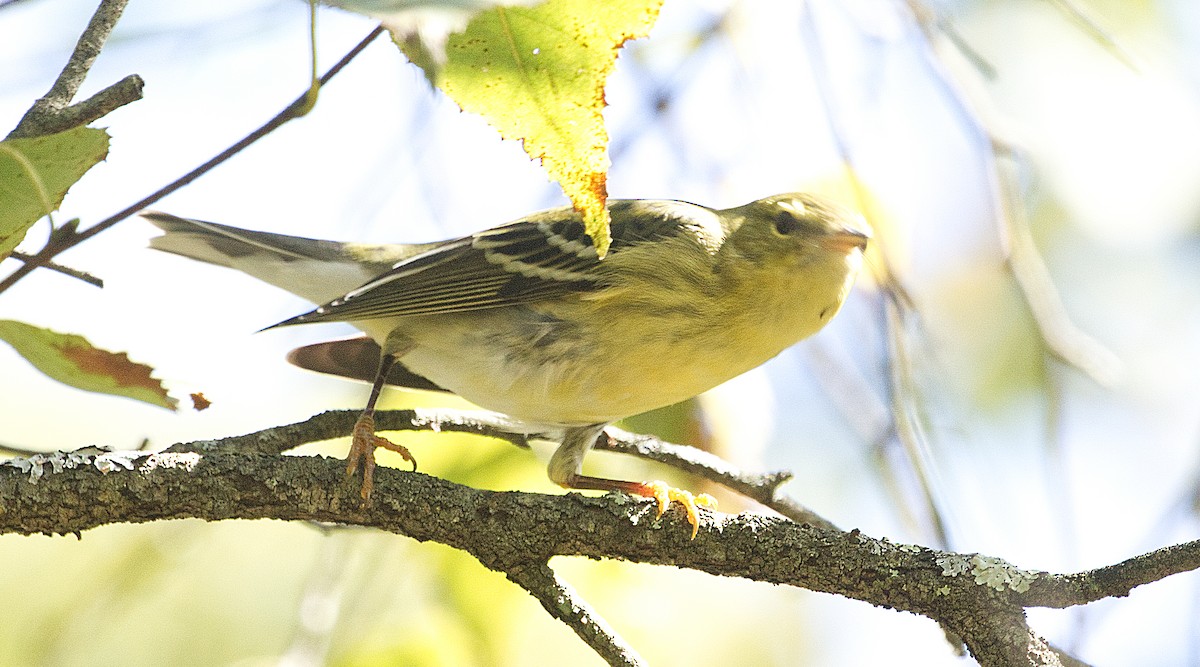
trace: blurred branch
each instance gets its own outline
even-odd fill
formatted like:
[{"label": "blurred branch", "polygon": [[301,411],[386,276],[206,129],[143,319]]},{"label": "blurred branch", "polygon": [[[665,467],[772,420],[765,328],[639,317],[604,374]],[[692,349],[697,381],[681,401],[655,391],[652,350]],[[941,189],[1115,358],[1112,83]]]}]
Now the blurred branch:
[{"label": "blurred branch", "polygon": [[1115,38],[1107,29],[1103,28],[1094,17],[1073,0],[1048,0],[1078,25],[1082,31],[1097,42],[1114,57],[1132,70],[1137,71],[1138,67],[1135,59]]},{"label": "blurred branch", "polygon": [[998,75],[995,67],[966,40],[958,31],[956,26],[937,8],[921,0],[908,0],[907,5],[917,24],[924,34],[926,42],[930,43],[940,36],[944,36],[985,79],[994,79]]},{"label": "blurred branch", "polygon": [[1120,373],[1120,363],[1117,357],[1102,344],[1073,323],[1054,284],[1044,260],[1036,246],[1025,210],[1025,204],[1016,184],[1016,177],[998,161],[1002,155],[1016,161],[1018,156],[1013,148],[995,141],[996,178],[1002,203],[1002,220],[1007,223],[1007,266],[1030,309],[1047,351],[1053,356],[1085,373],[1100,385],[1108,387],[1114,385]]},{"label": "blurred branch", "polygon": [[888,368],[887,384],[896,439],[900,444],[911,472],[915,476],[920,493],[920,505],[925,511],[932,532],[939,546],[948,549],[951,543],[948,525],[937,500],[938,484],[921,419],[916,403],[920,394],[914,377],[908,337],[905,331],[906,304],[891,291],[885,291],[882,304],[883,318],[887,334]]},{"label": "blurred branch", "polygon": [[960,63],[943,50],[926,34],[925,44],[929,68],[958,108],[960,115],[987,149],[997,221],[1001,226],[1000,235],[1009,270],[1034,317],[1042,342],[1049,353],[1086,374],[1099,384],[1107,386],[1114,381],[1119,364],[1113,354],[1072,322],[1063,305],[1043,260],[1032,239],[1022,191],[1011,169],[1006,169],[1001,158],[1008,158],[1015,164],[1021,161],[1017,144],[1007,139],[1001,131],[986,93],[977,88],[975,79],[966,73]]},{"label": "blurred branch", "polygon": [[128,0],[102,0],[77,43],[66,65],[48,92],[34,103],[7,138],[24,138],[53,134],[87,124],[122,106],[141,99],[143,82],[137,74],[130,75],[111,85],[85,100],[73,105],[71,103],[123,12]]},{"label": "blurred branch", "polygon": [[[919,397],[913,381],[904,324],[916,313],[915,303],[891,266],[886,239],[880,237],[872,262],[873,274],[883,297],[883,326],[888,338],[887,357],[887,391],[890,404],[890,423],[885,431],[887,437],[877,440],[881,451],[894,443],[899,446],[909,470],[914,475],[921,494],[920,503],[940,546],[949,547],[949,537],[945,519],[935,500],[936,493],[931,468],[924,456],[928,449],[913,405]],[[837,106],[836,90],[829,76],[831,70],[826,61],[826,51],[810,5],[805,4],[805,42],[810,58],[812,71],[831,136],[857,200],[858,208],[874,229],[880,229],[879,215],[861,177],[844,118]],[[903,512],[908,505],[902,499],[895,504]],[[911,2],[913,11],[921,7],[919,3]],[[900,484],[894,484],[893,489],[900,490]]]},{"label": "blurred branch", "polygon": [[[1058,655],[1026,624],[1024,610],[1028,606],[1063,607],[1127,593],[1131,588],[1200,566],[1200,541],[1162,549],[1110,567],[1066,576],[1020,569],[1002,560],[974,554],[957,554],[867,537],[859,531],[841,532],[759,514],[725,515],[710,512],[694,542],[679,511],[654,520],[654,503],[613,494],[601,497],[482,491],[422,474],[378,468],[372,505],[361,505],[358,481],[347,477],[341,460],[230,452],[186,453],[97,452],[60,453],[0,463],[0,534],[75,533],[102,525],[190,518],[209,520],[264,519],[319,521],[369,527],[461,549],[535,593],[559,618],[572,617],[597,628],[588,643],[621,646],[557,580],[544,564],[553,556],[580,556],[673,566],[830,593],[930,617],[958,635],[982,665],[1060,665]],[[620,651],[605,657],[617,664],[637,664],[631,654]]]}]

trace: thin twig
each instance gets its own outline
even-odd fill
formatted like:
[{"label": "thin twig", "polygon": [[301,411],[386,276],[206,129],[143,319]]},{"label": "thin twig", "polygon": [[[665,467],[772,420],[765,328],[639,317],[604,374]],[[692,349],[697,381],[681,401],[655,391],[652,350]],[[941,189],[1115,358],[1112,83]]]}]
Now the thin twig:
[{"label": "thin twig", "polygon": [[608,624],[603,618],[595,614],[589,605],[566,583],[559,579],[552,569],[544,562],[522,564],[504,572],[509,580],[520,586],[536,598],[550,615],[569,627],[608,664],[616,666],[637,667],[647,664]]},{"label": "thin twig", "polygon": [[[84,271],[67,267],[51,261],[47,261],[42,263],[43,268],[63,274],[82,281],[99,288],[103,288],[104,284],[103,280]],[[33,261],[35,256],[18,251],[14,251],[8,256],[14,259],[26,262]]]},{"label": "thin twig", "polygon": [[1128,559],[1116,564],[1078,573],[1039,577],[1031,583],[1029,590],[1020,597],[1022,604],[1031,607],[1063,608],[1090,603],[1105,598],[1126,596],[1136,587],[1161,580],[1172,575],[1200,569],[1200,539],[1166,547]]},{"label": "thin twig", "polygon": [[951,547],[951,539],[947,520],[938,501],[938,491],[940,487],[929,450],[928,441],[921,426],[922,422],[919,415],[914,413],[914,397],[919,394],[913,375],[908,339],[904,331],[904,315],[903,304],[889,295],[882,304],[887,337],[889,363],[887,381],[891,399],[896,438],[901,445],[912,472],[916,477],[921,493],[921,502],[932,525],[932,530],[939,546],[947,549]]},{"label": "thin twig", "polygon": [[9,138],[24,138],[53,134],[89,124],[116,109],[141,99],[144,83],[139,75],[131,74],[95,94],[82,102],[52,111],[40,111],[36,114],[32,107],[15,130],[10,133]]},{"label": "thin twig", "polygon": [[36,450],[0,443],[0,456],[10,456],[27,458],[41,454],[46,454],[46,451]]},{"label": "thin twig", "polygon": [[693,447],[665,442],[653,436],[636,434],[611,427],[605,430],[609,437],[600,439],[596,449],[625,453],[658,462],[720,484],[767,507],[800,524],[806,524],[830,530],[839,530],[834,524],[780,491],[781,486],[792,479],[792,472],[784,471],[759,474],[745,473],[717,456]]},{"label": "thin twig", "polygon": [[1112,353],[1073,324],[1063,305],[1043,260],[1032,240],[1021,191],[1013,175],[1005,171],[1001,158],[1006,157],[1018,165],[1021,161],[1017,145],[998,132],[989,118],[993,113],[984,102],[972,96],[969,89],[962,85],[932,42],[924,40],[926,63],[978,140],[988,147],[989,156],[988,171],[1000,241],[1009,259],[1007,265],[1033,315],[1043,344],[1050,353],[1086,374],[1101,385],[1111,385],[1119,371],[1119,362]]},{"label": "thin twig", "polygon": [[[949,547],[949,539],[945,520],[935,498],[932,476],[924,456],[927,447],[917,419],[913,417],[909,408],[916,393],[905,390],[912,387],[903,324],[914,307],[913,301],[891,267],[883,238],[875,242],[883,249],[875,254],[877,258],[875,277],[883,295],[884,317],[880,318],[888,335],[887,382],[890,405],[890,427],[887,432],[891,437],[878,441],[884,448],[893,442],[898,443],[910,470],[916,477],[921,489],[922,505],[941,547]],[[816,29],[816,21],[810,5],[805,5],[807,38],[805,44],[810,57],[811,68],[824,112],[824,118],[858,203],[858,208],[868,220],[879,219],[859,175],[855,153],[850,144],[850,133],[843,123],[844,116],[835,106],[835,87],[830,81],[830,70],[821,36]],[[905,508],[905,503],[897,503],[898,508]]]},{"label": "thin twig", "polygon": [[[258,454],[281,454],[306,444],[349,436],[361,411],[352,410],[330,410],[296,423],[269,428],[241,436],[176,444],[166,450],[172,452],[201,452],[236,451]],[[513,431],[513,423],[498,414],[478,411],[408,409],[404,410],[383,410],[375,412],[375,423],[378,431],[423,431],[467,433],[496,438],[521,447],[528,447],[528,435]]]},{"label": "thin twig", "polygon": [[[759,474],[745,473],[718,457],[693,447],[665,442],[652,436],[640,435],[609,427],[606,431],[609,437],[598,440],[597,449],[623,453],[658,462],[723,485],[797,522],[830,530],[837,530],[835,525],[781,492],[778,488],[793,477],[788,471]],[[270,428],[241,436],[176,444],[166,451],[203,453],[226,451],[274,455],[311,443],[349,436],[360,412],[352,410],[335,410],[318,414],[301,422]],[[378,431],[423,431],[469,433],[499,439],[520,447],[528,447],[531,439],[556,439],[559,434],[539,434],[497,413],[441,409],[380,410],[374,415]]]},{"label": "thin twig", "polygon": [[938,9],[920,0],[908,0],[907,4],[918,25],[924,34],[927,42],[931,42],[939,33],[947,38],[952,45],[987,79],[995,79],[997,75],[995,67],[967,41],[958,31],[956,26]]},{"label": "thin twig", "polygon": [[1118,60],[1134,71],[1139,69],[1136,60],[1112,35],[1107,29],[1103,28],[1097,20],[1077,3],[1072,0],[1050,0],[1051,4],[1055,5],[1071,19],[1078,24],[1083,31],[1095,40]]},{"label": "thin twig", "polygon": [[[310,88],[286,108],[265,124],[203,164],[146,197],[91,227],[72,236],[52,251],[45,249],[35,254],[32,261],[26,263],[0,282],[0,294],[61,251],[74,246],[106,230],[190,183],[289,121],[302,116],[310,110],[315,101],[314,88]],[[383,26],[377,26],[319,79],[318,84],[323,86],[355,58],[367,45],[384,32]]]},{"label": "thin twig", "polygon": [[55,133],[86,124],[119,107],[142,98],[142,79],[136,75],[130,75],[77,105],[71,103],[123,12],[128,0],[102,0],[79,39],[70,58],[48,92],[33,104],[10,134],[9,138],[31,137]]},{"label": "thin twig", "polygon": [[[995,167],[1003,207],[1002,220],[1007,223],[1007,267],[1025,297],[1048,353],[1089,376],[1100,385],[1110,387],[1115,384],[1121,373],[1121,362],[1108,348],[1075,325],[1068,314],[1043,258],[1034,241],[1025,207],[1017,185],[1017,177],[998,162]],[[1020,157],[1012,147],[998,144],[997,162],[1000,155],[1010,157],[1016,163]]]}]

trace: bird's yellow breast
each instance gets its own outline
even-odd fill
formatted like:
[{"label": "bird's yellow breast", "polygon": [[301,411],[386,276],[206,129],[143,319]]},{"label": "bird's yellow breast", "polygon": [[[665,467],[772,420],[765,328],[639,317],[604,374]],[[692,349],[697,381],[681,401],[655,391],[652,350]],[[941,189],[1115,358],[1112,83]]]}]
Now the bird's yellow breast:
[{"label": "bird's yellow breast", "polygon": [[[398,350],[405,366],[478,405],[529,422],[543,424],[586,424],[612,421],[690,398],[765,362],[799,340],[816,332],[838,311],[862,259],[858,251],[830,259],[829,267],[811,267],[793,274],[777,272],[737,285],[694,285],[688,290],[663,289],[662,281],[682,278],[657,276],[655,285],[630,284],[544,305],[537,304],[461,314],[424,316],[418,326],[401,326],[406,348]],[[827,279],[814,279],[815,268]],[[762,284],[763,279],[781,281],[776,284]]]}]

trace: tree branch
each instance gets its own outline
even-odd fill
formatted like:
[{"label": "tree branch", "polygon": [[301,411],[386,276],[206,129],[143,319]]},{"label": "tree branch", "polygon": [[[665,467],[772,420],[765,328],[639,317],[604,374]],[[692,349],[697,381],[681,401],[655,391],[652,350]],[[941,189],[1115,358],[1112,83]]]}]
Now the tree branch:
[{"label": "tree branch", "polygon": [[[79,280],[96,287],[103,288],[104,284],[102,279],[92,275],[84,271],[65,266],[51,261],[47,261],[40,264],[45,268]],[[9,256],[10,258],[25,262],[34,261],[34,256],[18,251],[12,251]]]},{"label": "tree branch", "polygon": [[[951,553],[867,537],[856,530],[845,533],[757,514],[728,515],[702,510],[705,519],[694,542],[680,512],[673,510],[657,521],[653,502],[615,494],[598,497],[483,491],[422,474],[377,468],[373,505],[361,506],[358,480],[346,477],[341,460],[226,451],[143,453],[92,450],[44,455],[0,463],[0,533],[75,533],[105,524],[182,518],[311,520],[365,526],[462,549],[531,591],[559,618],[576,618],[572,626],[595,647],[614,646],[607,658],[616,661],[624,646],[556,581],[545,563],[553,556],[580,556],[667,565],[832,593],[932,618],[959,635],[982,665],[1061,665],[1057,655],[1025,623],[1024,606],[1065,606],[1073,593],[1079,603],[1126,591],[1162,576],[1200,566],[1200,541],[1156,551],[1112,567],[1067,576],[1023,570],[995,557]],[[636,664],[637,657],[629,653],[624,664]],[[588,623],[597,630],[580,631]]]},{"label": "tree branch", "polygon": [[611,665],[638,667],[647,663],[601,618],[595,614],[583,599],[579,597],[571,587],[559,579],[548,565],[530,563],[505,572],[509,579],[536,597],[549,614],[567,625],[602,658]]},{"label": "tree branch", "polygon": [[1161,580],[1172,575],[1200,569],[1200,539],[1189,542],[1165,547],[1152,552],[1134,557],[1116,564],[1074,574],[1041,578],[1031,584],[1028,595],[1022,597],[1022,603],[1028,606],[1063,608],[1085,604],[1109,597],[1125,597],[1135,587]]},{"label": "tree branch", "polygon": [[[241,436],[176,444],[165,450],[171,452],[234,452],[264,454],[279,454],[303,445],[348,436],[361,412],[356,410],[330,410],[300,422],[266,429]],[[469,433],[497,438],[521,447],[528,448],[528,436],[512,432],[512,422],[497,413],[435,409],[405,409],[401,410],[379,410],[374,414],[377,431],[425,431]]]},{"label": "tree branch", "polygon": [[142,98],[143,81],[137,74],[129,75],[76,105],[71,103],[123,12],[128,0],[102,0],[77,43],[73,52],[61,73],[47,93],[32,104],[8,138],[32,137],[56,133],[87,124],[124,105]]},{"label": "tree branch", "polygon": [[785,471],[757,474],[747,474],[715,455],[692,447],[664,442],[652,436],[637,434],[610,427],[606,431],[610,437],[607,441],[601,440],[596,449],[626,453],[646,459],[656,461],[723,485],[769,508],[798,523],[820,527],[829,530],[838,530],[834,524],[810,510],[780,491],[780,487],[793,477],[791,472]]},{"label": "tree branch", "polygon": [[[606,430],[609,437],[598,442],[597,449],[628,454],[662,463],[725,486],[799,523],[837,530],[835,525],[781,492],[778,488],[792,477],[787,471],[761,474],[747,474],[714,455],[691,447],[664,442],[652,436],[636,434],[611,427]],[[344,437],[350,433],[360,412],[351,410],[326,411],[302,422],[267,429],[242,436],[173,445],[168,451],[179,452],[239,451],[245,453],[279,454],[304,444]],[[425,431],[469,433],[496,438],[526,449],[533,435],[519,432],[519,426],[503,416],[492,412],[437,409],[380,410],[374,414],[378,431]]]}]

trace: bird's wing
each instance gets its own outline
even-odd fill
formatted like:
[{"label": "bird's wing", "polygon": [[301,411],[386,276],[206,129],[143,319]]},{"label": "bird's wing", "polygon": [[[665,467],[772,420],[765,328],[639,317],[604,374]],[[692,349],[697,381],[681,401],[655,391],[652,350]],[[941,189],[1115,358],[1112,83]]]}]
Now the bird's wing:
[{"label": "bird's wing", "polygon": [[[533,302],[570,293],[595,289],[602,281],[601,262],[577,212],[568,207],[546,211],[503,226],[439,244],[404,260],[351,292],[312,311],[275,325],[280,326],[313,322],[345,321],[468,311]],[[613,241],[609,253],[614,255],[638,244],[685,235],[703,245],[720,244],[721,230],[717,214],[709,208],[676,201],[626,200],[609,202]]]}]

